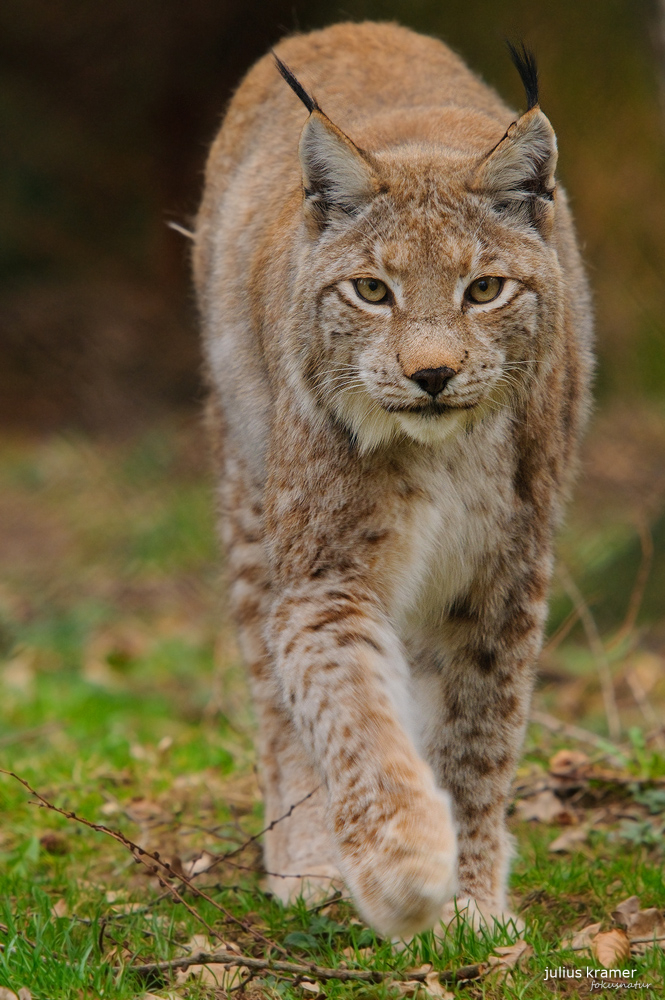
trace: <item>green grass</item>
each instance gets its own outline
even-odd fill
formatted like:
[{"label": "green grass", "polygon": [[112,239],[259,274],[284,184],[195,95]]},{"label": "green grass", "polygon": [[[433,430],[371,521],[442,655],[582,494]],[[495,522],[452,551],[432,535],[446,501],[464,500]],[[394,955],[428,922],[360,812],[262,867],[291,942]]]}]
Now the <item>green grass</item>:
[{"label": "green grass", "polygon": [[[0,530],[0,551],[6,568],[0,600],[0,766],[17,772],[58,807],[118,829],[131,839],[185,863],[204,848],[217,853],[239,846],[262,826],[248,695],[234,638],[219,603],[211,492],[193,430],[167,427],[129,445],[96,445],[77,439],[6,443],[0,465],[5,531]],[[34,1000],[160,996],[213,997],[212,989],[191,979],[177,986],[160,976],[138,979],[130,966],[180,957],[194,934],[206,933],[193,914],[164,894],[159,884],[115,841],[33,803],[25,787],[3,774],[0,787],[0,986],[31,989]],[[517,843],[511,890],[534,952],[505,984],[487,978],[453,988],[462,997],[551,997],[554,987],[543,981],[546,967],[598,964],[561,946],[562,937],[596,920],[610,927],[613,907],[631,894],[639,895],[642,907],[665,907],[663,835],[665,796],[656,781],[665,775],[665,755],[643,737],[643,719],[623,688],[623,673],[636,663],[645,678],[654,653],[644,633],[635,631],[613,657],[617,700],[626,729],[615,768],[633,784],[591,783],[579,808],[594,825],[587,842],[571,854],[553,854],[547,847],[564,827],[510,820]],[[262,891],[259,847],[251,843],[235,859],[196,881],[245,926],[241,926],[189,891],[185,895],[200,916],[249,955],[266,954],[252,930],[285,948],[292,961],[393,971],[398,975],[427,962],[442,970],[485,962],[496,947],[510,942],[510,929],[475,935],[463,926],[442,943],[425,933],[400,952],[374,936],[344,899],[312,912],[303,903],[286,910]],[[551,675],[537,697],[538,706],[603,732],[604,722],[595,665],[581,637],[575,633],[545,661]],[[550,755],[572,743],[533,726],[519,780],[545,774]],[[612,563],[611,538],[625,546],[626,533],[615,521],[599,519],[589,546],[595,567]],[[248,996],[314,997],[290,978],[265,974],[246,987]],[[320,985],[329,998],[397,996],[390,985],[332,981]],[[662,949],[652,949],[629,960],[638,980],[663,986],[665,965]],[[658,711],[664,703],[658,677],[649,694]],[[572,548],[583,527],[578,518],[564,544]],[[568,985],[559,984],[557,992],[574,997]]]}]

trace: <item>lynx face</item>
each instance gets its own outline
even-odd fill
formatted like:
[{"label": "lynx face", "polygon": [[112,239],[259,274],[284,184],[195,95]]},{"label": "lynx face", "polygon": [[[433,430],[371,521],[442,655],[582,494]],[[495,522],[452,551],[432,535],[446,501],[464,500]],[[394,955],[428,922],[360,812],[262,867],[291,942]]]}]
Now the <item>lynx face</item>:
[{"label": "lynx face", "polygon": [[313,327],[301,349],[306,357],[306,380],[315,397],[353,433],[362,452],[371,450],[401,435],[431,445],[470,425],[526,389],[537,365],[544,363],[544,345],[537,334],[544,329],[543,314],[555,313],[560,297],[560,274],[556,256],[547,242],[547,227],[538,227],[489,193],[472,189],[478,160],[460,161],[460,156],[427,156],[422,149],[406,147],[372,162],[379,190],[357,213],[334,212],[323,228],[314,229],[302,264],[300,281],[304,300],[298,304],[312,315]]}]

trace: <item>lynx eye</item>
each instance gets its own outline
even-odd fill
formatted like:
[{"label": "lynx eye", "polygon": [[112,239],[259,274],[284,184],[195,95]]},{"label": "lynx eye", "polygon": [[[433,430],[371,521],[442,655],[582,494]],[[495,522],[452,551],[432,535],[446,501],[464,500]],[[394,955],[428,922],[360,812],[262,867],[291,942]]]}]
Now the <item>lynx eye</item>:
[{"label": "lynx eye", "polygon": [[497,298],[503,287],[504,281],[502,278],[491,276],[484,276],[472,282],[466,289],[466,298],[475,303],[487,303]]},{"label": "lynx eye", "polygon": [[365,300],[374,303],[378,303],[384,301],[388,298],[389,291],[386,285],[378,279],[372,278],[362,278],[354,280],[354,286],[358,295]]}]

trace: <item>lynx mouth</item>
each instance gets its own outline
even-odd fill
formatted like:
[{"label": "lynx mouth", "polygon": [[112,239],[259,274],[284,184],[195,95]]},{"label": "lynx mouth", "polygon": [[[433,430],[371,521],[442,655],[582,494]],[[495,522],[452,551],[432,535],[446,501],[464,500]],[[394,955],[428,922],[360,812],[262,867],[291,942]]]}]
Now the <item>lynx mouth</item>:
[{"label": "lynx mouth", "polygon": [[436,401],[426,402],[421,403],[403,404],[404,405],[386,403],[382,404],[383,409],[391,413],[405,414],[421,416],[427,419],[433,419],[445,414],[461,410],[468,410],[473,408],[477,402],[460,403]]}]

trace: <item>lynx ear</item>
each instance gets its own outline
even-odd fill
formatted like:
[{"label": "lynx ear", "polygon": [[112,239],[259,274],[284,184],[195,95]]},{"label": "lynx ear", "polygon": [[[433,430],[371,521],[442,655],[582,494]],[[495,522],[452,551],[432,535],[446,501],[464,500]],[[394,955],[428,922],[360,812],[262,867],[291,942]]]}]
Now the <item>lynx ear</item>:
[{"label": "lynx ear", "polygon": [[299,151],[305,194],[310,209],[315,209],[319,216],[336,209],[348,214],[354,214],[377,193],[376,179],[370,164],[360,149],[319,110],[315,108],[304,126],[299,145]]},{"label": "lynx ear", "polygon": [[521,202],[535,197],[551,200],[555,187],[555,172],[557,160],[557,148],[555,134],[549,121],[537,105],[510,125],[501,141],[481,162],[477,170],[474,185],[496,193],[498,199],[513,202]]},{"label": "lynx ear", "polygon": [[273,53],[279,72],[311,113],[301,133],[299,151],[305,196],[305,209],[310,218],[319,225],[324,225],[335,211],[353,215],[377,193],[378,182],[368,156],[353,143],[323,112],[284,63]]},{"label": "lynx ear", "polygon": [[521,76],[526,91],[528,111],[510,125],[500,142],[481,160],[476,169],[472,185],[474,189],[486,191],[494,196],[496,211],[513,213],[539,226],[551,215],[551,204],[556,184],[555,175],[558,154],[555,134],[549,121],[540,109],[538,102],[538,78],[536,65],[532,54],[522,46],[521,51],[509,44],[512,59]]}]

